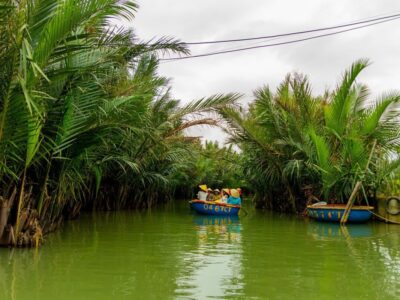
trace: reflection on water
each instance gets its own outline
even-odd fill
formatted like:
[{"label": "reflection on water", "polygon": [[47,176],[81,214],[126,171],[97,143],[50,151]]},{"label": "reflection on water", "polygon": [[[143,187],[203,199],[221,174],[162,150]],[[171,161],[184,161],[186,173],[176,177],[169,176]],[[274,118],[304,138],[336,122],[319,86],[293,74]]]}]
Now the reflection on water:
[{"label": "reflection on water", "polygon": [[184,254],[183,259],[185,262],[185,266],[178,275],[177,282],[178,287],[176,291],[177,295],[189,297],[195,299],[202,299],[208,296],[219,297],[233,295],[240,296],[243,285],[243,281],[241,269],[241,258],[242,254],[241,239],[241,226],[239,218],[234,216],[229,217],[200,215],[194,215],[193,220],[195,227],[195,233],[197,237],[197,247],[191,251]]},{"label": "reflection on water", "polygon": [[347,238],[352,237],[350,238],[368,237],[372,236],[373,231],[371,225],[367,224],[349,224],[345,227],[340,225],[339,223],[319,222],[312,220],[308,224],[307,233],[316,239],[323,239],[336,238],[340,237]]},{"label": "reflection on water", "polygon": [[400,226],[377,223],[350,225],[342,228],[336,224],[312,222],[296,217],[250,211],[248,215],[239,218],[195,215],[191,213],[186,202],[146,213],[127,212],[90,215],[83,216],[80,220],[68,223],[64,229],[48,237],[45,245],[38,251],[26,249],[0,249],[0,299],[172,299],[337,299],[400,299]]}]

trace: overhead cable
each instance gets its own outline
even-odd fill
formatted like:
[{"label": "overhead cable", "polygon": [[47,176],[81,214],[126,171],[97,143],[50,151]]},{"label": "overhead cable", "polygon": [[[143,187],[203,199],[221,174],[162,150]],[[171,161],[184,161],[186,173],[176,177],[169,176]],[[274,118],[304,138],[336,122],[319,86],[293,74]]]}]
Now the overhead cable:
[{"label": "overhead cable", "polygon": [[379,24],[388,22],[393,21],[400,18],[400,14],[399,16],[372,23],[369,23],[364,25],[342,30],[332,32],[298,39],[281,42],[277,43],[261,45],[257,46],[245,47],[227,50],[218,51],[205,53],[196,55],[192,55],[180,57],[164,58],[159,60],[166,62],[171,61],[182,60],[186,59],[203,57],[229,53],[244,51],[254,49],[271,47],[292,44],[302,42],[304,41],[316,39],[324,37],[336,35],[347,32],[356,30],[367,27],[373,26]]},{"label": "overhead cable", "polygon": [[385,20],[397,17],[400,17],[400,13],[379,17],[374,18],[370,18],[360,21],[353,22],[344,24],[307,30],[293,32],[280,34],[263,36],[246,38],[233,39],[219,40],[210,41],[190,42],[184,43],[187,45],[195,45],[212,44],[225,43],[238,42],[256,40],[267,39],[271,38],[291,36],[317,32],[343,28],[348,27],[364,24]]}]

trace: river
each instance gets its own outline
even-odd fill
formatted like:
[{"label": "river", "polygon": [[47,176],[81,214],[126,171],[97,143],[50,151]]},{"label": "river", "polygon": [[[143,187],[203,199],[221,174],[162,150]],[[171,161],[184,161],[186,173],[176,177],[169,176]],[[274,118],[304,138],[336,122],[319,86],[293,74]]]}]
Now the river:
[{"label": "river", "polygon": [[344,230],[335,224],[319,223],[294,216],[290,216],[252,210],[238,218],[214,218],[197,215],[190,211],[186,201],[177,201],[155,210],[144,212],[123,212],[84,214],[77,220],[66,223],[61,230],[46,237],[46,243],[39,249],[0,249],[0,299],[115,299],[333,299],[400,299],[400,226],[372,222],[368,224],[350,225]]}]

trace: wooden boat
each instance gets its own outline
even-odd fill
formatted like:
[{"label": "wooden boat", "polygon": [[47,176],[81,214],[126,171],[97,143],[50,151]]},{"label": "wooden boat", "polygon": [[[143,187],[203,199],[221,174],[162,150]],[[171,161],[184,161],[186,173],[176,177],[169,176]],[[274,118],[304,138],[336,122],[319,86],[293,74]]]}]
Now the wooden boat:
[{"label": "wooden boat", "polygon": [[212,215],[238,215],[240,209],[240,205],[234,205],[223,203],[199,200],[196,199],[189,202],[190,203],[192,208],[197,212],[201,214]]},{"label": "wooden boat", "polygon": [[[309,217],[319,221],[336,222],[340,222],[342,216],[343,216],[346,206],[345,204],[324,204],[320,205],[311,205],[307,206],[307,212]],[[371,218],[374,207],[368,206],[353,206],[350,211],[349,217],[348,218],[348,222],[356,223],[360,223],[368,221]]]}]

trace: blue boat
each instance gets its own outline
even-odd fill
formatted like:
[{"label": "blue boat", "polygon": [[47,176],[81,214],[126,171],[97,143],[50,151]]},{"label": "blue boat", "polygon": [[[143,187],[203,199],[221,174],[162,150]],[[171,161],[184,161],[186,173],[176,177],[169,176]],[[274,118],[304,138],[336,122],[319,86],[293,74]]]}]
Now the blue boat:
[{"label": "blue boat", "polygon": [[201,214],[212,215],[238,215],[240,209],[240,205],[232,205],[224,203],[213,202],[200,200],[193,200],[188,203],[190,203],[192,208],[197,212]]},{"label": "blue boat", "polygon": [[[326,204],[324,205],[311,205],[307,206],[307,212],[309,217],[314,219],[318,221],[331,222],[340,222],[341,219],[345,211],[346,205],[344,204]],[[348,219],[348,222],[357,223],[362,223],[367,221],[371,218],[372,214],[373,207],[369,206],[353,206],[350,211]]]}]

